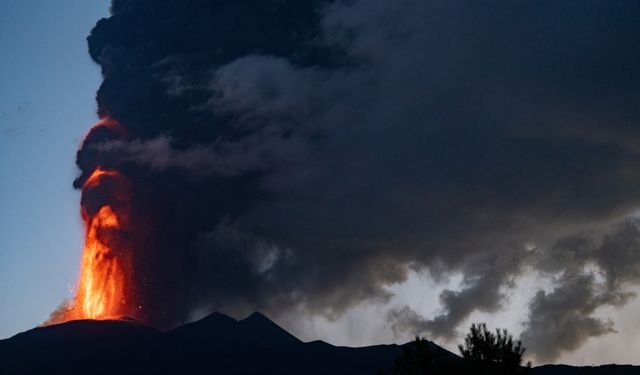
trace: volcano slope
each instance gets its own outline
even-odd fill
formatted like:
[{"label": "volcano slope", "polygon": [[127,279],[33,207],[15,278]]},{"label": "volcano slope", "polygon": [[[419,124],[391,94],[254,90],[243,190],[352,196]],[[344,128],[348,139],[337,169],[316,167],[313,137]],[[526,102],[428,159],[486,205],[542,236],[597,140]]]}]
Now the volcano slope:
[{"label": "volcano slope", "polygon": [[[77,374],[182,373],[239,374],[374,374],[390,370],[403,345],[379,345],[356,348],[335,346],[321,341],[302,342],[260,313],[255,313],[240,321],[219,313],[213,313],[203,319],[166,332],[156,330],[132,319],[126,318],[114,320],[79,320],[30,330],[0,341],[0,374],[53,373]],[[626,366],[575,367],[560,365],[547,365],[532,369],[532,375],[602,375],[606,374],[623,375],[640,373],[640,367]],[[429,341],[435,359],[458,372],[464,373],[461,358]]]}]

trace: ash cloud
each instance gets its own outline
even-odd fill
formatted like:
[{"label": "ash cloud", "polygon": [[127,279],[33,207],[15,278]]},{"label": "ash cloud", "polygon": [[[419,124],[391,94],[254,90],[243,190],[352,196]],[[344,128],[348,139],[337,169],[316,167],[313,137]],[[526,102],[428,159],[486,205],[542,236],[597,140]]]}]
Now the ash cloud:
[{"label": "ash cloud", "polygon": [[538,291],[531,303],[531,307],[527,329],[521,334],[521,339],[529,345],[529,349],[539,361],[546,362],[557,360],[563,351],[569,351],[577,349],[589,338],[615,332],[612,321],[599,318],[592,316],[597,308],[608,304],[618,305],[622,302],[619,296],[605,292],[598,292],[592,275],[569,274],[562,276],[557,287],[552,292]]},{"label": "ash cloud", "polygon": [[554,289],[548,292],[540,290],[531,301],[528,323],[521,336],[522,341],[529,345],[529,349],[539,361],[547,362],[556,360],[565,352],[577,349],[590,338],[616,332],[612,321],[596,313],[603,307],[617,307],[625,305],[629,299],[636,296],[633,286],[637,286],[640,273],[640,231],[638,217],[633,217],[613,226],[603,233],[576,234],[560,240],[540,257],[539,270],[556,276]]},{"label": "ash cloud", "polygon": [[529,256],[526,251],[514,252],[509,255],[504,251],[488,255],[484,255],[484,259],[474,259],[472,254],[469,261],[472,265],[465,267],[465,276],[462,282],[462,289],[458,291],[446,289],[438,296],[442,312],[431,319],[427,319],[414,311],[408,306],[391,309],[387,315],[387,319],[395,333],[410,332],[415,335],[427,333],[433,336],[449,340],[457,338],[456,328],[468,318],[475,311],[492,313],[502,310],[505,297],[502,289],[514,287],[514,281],[523,265]]},{"label": "ash cloud", "polygon": [[[579,297],[562,292],[583,275],[568,259],[582,259],[581,267],[593,266],[604,273],[604,291],[621,295],[639,281],[637,244],[609,234],[640,206],[638,95],[640,52],[635,48],[640,4],[602,1],[517,3],[509,2],[387,0],[327,1],[187,1],[113,0],[111,17],[99,21],[88,38],[90,55],[102,68],[104,80],[96,96],[100,114],[117,120],[127,131],[123,134],[92,132],[78,153],[79,186],[97,165],[119,169],[132,183],[135,256],[144,303],[142,319],[162,327],[184,322],[194,310],[216,309],[238,314],[259,310],[276,315],[293,307],[332,318],[365,301],[390,301],[389,286],[405,281],[411,269],[464,273],[463,289],[441,294],[442,315],[424,318],[406,308],[389,312],[398,330],[417,328],[446,339],[474,311],[497,311],[505,306],[504,290],[528,269],[559,279],[556,290],[535,296],[525,337],[540,358],[555,358],[557,352],[576,349],[586,339],[612,330],[608,322],[592,317],[598,306],[623,304],[625,299],[603,299],[596,279],[584,278]],[[588,328],[564,330],[551,353],[539,333],[570,316]],[[558,245],[570,238],[585,238],[571,249]],[[525,249],[532,242],[537,251]]]}]

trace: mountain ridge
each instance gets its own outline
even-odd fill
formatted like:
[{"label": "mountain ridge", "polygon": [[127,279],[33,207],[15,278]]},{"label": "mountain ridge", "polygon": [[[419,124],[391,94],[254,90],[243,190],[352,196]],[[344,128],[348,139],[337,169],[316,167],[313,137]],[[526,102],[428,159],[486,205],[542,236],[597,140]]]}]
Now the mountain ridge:
[{"label": "mountain ridge", "polygon": [[[319,340],[303,342],[261,313],[254,313],[244,319],[236,320],[217,311],[203,318],[168,331],[160,331],[132,319],[90,320],[78,320],[29,330],[0,341],[0,374],[35,373],[39,372],[79,374],[90,370],[93,374],[154,372],[171,373],[207,372],[225,374],[275,373],[280,374],[372,374],[388,370],[404,346],[395,344],[367,346],[358,348],[337,346]],[[640,372],[640,367],[625,365],[608,365],[596,367],[576,367],[564,365],[545,365],[533,368],[532,375],[575,375],[579,374],[598,375],[628,375]],[[455,364],[461,361],[460,357],[429,341],[430,350],[440,360]]]}]

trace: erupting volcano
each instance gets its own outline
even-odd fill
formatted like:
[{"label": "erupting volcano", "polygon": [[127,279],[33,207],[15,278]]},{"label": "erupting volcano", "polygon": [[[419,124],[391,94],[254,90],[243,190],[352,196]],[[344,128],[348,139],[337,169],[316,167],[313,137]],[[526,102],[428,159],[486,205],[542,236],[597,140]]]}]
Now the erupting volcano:
[{"label": "erupting volcano", "polygon": [[[82,256],[80,273],[76,288],[76,296],[65,308],[63,313],[51,320],[55,322],[80,319],[105,319],[126,316],[135,316],[141,307],[134,297],[133,276],[133,265],[130,235],[130,211],[131,189],[128,179],[115,169],[107,169],[97,166],[82,185],[81,212],[86,231],[84,250]],[[123,128],[112,118],[104,118],[91,129],[87,138],[101,132],[123,134]]]},{"label": "erupting volcano", "polygon": [[[117,210],[110,204],[102,205],[96,212],[90,211],[83,205],[82,214],[86,227],[86,240],[82,258],[80,276],[78,284],[77,294],[73,308],[70,312],[69,319],[87,318],[96,319],[127,314],[129,297],[126,291],[130,288],[132,267],[130,250],[126,248],[126,242],[120,239],[126,235],[129,219],[126,205],[128,198],[126,192],[122,190],[120,198],[124,200],[125,206],[120,206]],[[121,188],[126,187],[124,178],[117,171],[108,171],[97,168],[84,185],[83,191],[100,188],[101,182],[108,178],[121,181],[117,184]]]}]

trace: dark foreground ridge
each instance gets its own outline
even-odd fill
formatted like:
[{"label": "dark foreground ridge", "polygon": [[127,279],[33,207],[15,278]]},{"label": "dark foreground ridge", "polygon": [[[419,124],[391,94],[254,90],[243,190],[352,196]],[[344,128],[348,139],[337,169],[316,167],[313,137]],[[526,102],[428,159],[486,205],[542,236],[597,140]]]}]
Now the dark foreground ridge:
[{"label": "dark foreground ridge", "polygon": [[[359,348],[339,347],[318,341],[304,343],[261,314],[255,313],[243,320],[238,321],[220,313],[214,313],[201,320],[166,332],[161,332],[131,319],[93,321],[89,320],[73,321],[57,325],[32,329],[0,342],[0,374],[49,373],[82,374],[144,373],[270,374],[375,374],[382,370],[388,370],[402,347],[398,345],[379,345]],[[626,366],[577,367],[565,366],[542,366],[531,371],[535,375],[553,375],[604,374],[623,375],[640,373],[640,367]],[[443,361],[452,362],[462,361],[456,355],[430,342],[430,346],[435,356]]]}]

